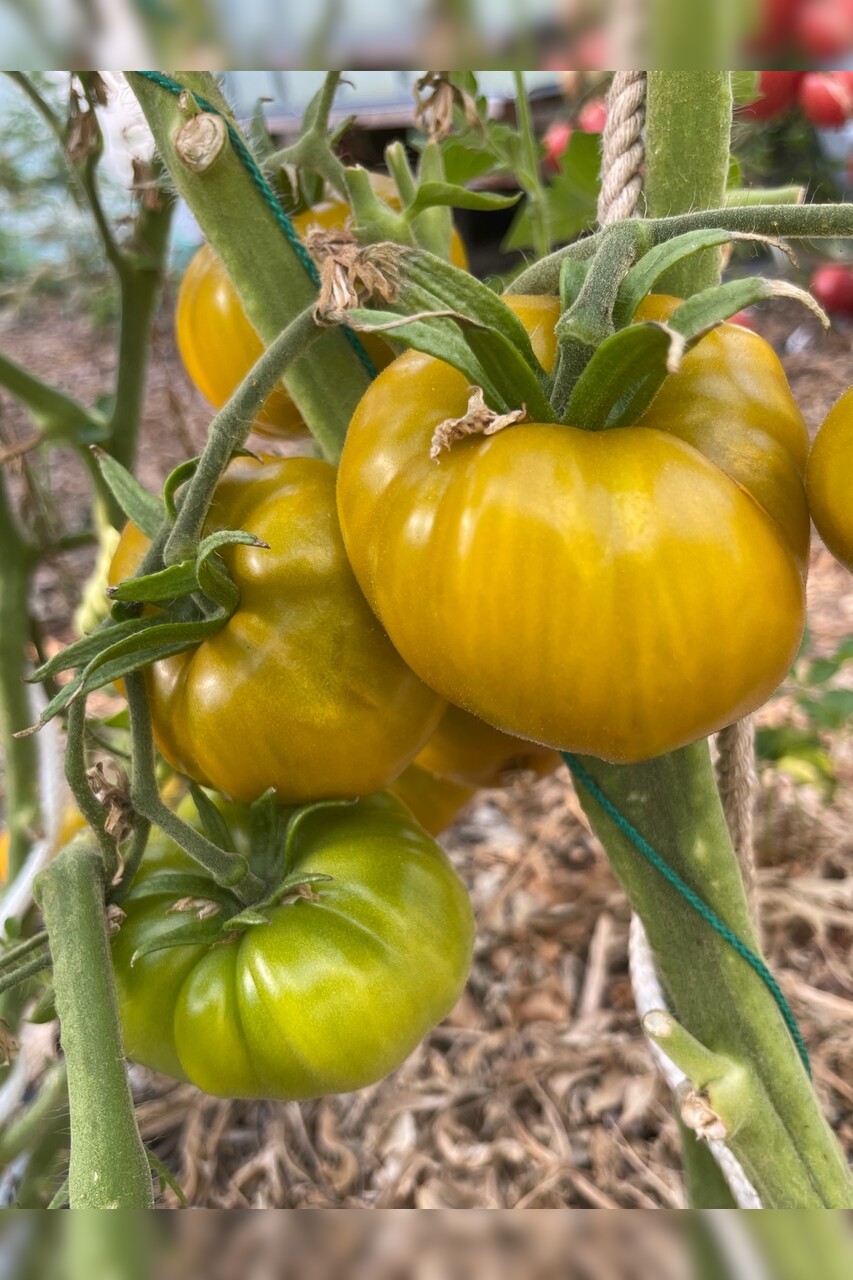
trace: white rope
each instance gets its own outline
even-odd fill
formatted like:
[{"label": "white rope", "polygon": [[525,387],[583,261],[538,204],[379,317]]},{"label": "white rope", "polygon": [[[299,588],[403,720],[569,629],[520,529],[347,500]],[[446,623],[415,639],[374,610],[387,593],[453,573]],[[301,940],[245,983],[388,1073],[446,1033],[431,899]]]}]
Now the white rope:
[{"label": "white rope", "polygon": [[[643,180],[646,73],[641,71],[616,71],[608,95],[608,114],[602,142],[601,187],[598,203],[598,216],[601,226],[636,215],[642,194]],[[750,720],[739,722],[718,734],[718,775],[725,814],[743,869],[753,869],[752,857],[753,733]],[[650,1013],[667,1007],[644,926],[638,916],[632,915],[629,938],[629,967],[636,1005],[641,1021]],[[740,1208],[761,1208],[759,1197],[733,1153],[717,1138],[704,1136]],[[676,1099],[689,1083],[685,1075],[652,1040],[647,1040],[653,1057]]]}]

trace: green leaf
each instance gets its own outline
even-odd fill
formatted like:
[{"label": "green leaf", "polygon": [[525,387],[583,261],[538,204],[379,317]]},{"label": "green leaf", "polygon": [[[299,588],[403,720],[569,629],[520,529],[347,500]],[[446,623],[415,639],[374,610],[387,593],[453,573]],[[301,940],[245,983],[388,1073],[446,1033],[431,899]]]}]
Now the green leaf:
[{"label": "green leaf", "polygon": [[275,789],[270,789],[250,806],[250,866],[262,879],[270,880],[279,868],[284,843],[285,821],[285,813],[278,804]]},{"label": "green leaf", "polygon": [[152,541],[166,519],[166,509],[161,499],[147,491],[126,468],[110,455],[94,445],[92,449],[106,483],[124,513]]},{"label": "green leaf", "polygon": [[233,835],[224,816],[219,808],[203,789],[191,780],[190,785],[190,792],[201,821],[203,832],[212,843],[224,850],[232,852],[236,851]]},{"label": "green leaf", "polygon": [[759,758],[767,761],[774,762],[786,756],[795,755],[803,751],[811,751],[822,747],[821,741],[814,728],[800,728],[788,725],[773,727],[761,726],[756,729],[756,753]]},{"label": "green leaf", "polygon": [[161,1196],[167,1187],[174,1193],[182,1208],[188,1208],[188,1201],[179,1183],[165,1164],[146,1146],[145,1150],[149,1165],[152,1171],[157,1177],[159,1192]]},{"label": "green leaf", "polygon": [[55,993],[52,985],[46,985],[39,995],[34,1006],[26,1014],[26,1021],[38,1025],[45,1025],[54,1021],[57,1016],[55,1005]]},{"label": "green leaf", "polygon": [[186,561],[149,575],[127,579],[112,587],[107,588],[106,594],[112,600],[137,603],[161,603],[177,599],[191,593],[197,589],[196,567],[194,561]]},{"label": "green leaf", "polygon": [[[588,134],[577,129],[573,134],[568,147],[561,159],[559,173],[546,190],[549,231],[552,243],[559,244],[573,240],[596,223],[599,186],[600,145],[598,135]],[[525,202],[512,224],[502,245],[503,252],[530,249],[534,246],[529,207]]]},{"label": "green leaf", "polygon": [[265,925],[270,923],[270,917],[262,910],[257,907],[248,907],[228,919],[228,927],[234,929],[249,926]]},{"label": "green leaf", "polygon": [[682,344],[675,334],[665,325],[654,322],[645,322],[620,330],[602,343],[595,351],[574,387],[563,418],[566,423],[587,429],[596,430],[627,425],[636,420],[649,405],[666,377],[673,357],[679,355]]},{"label": "green leaf", "polygon": [[461,186],[487,174],[495,168],[496,158],[490,149],[486,149],[485,142],[478,148],[470,143],[467,137],[450,136],[441,144],[447,182]]},{"label": "green leaf", "polygon": [[520,192],[510,196],[472,190],[446,182],[426,181],[419,186],[413,201],[404,212],[404,220],[409,222],[420,213],[427,209],[439,206],[445,206],[485,211],[507,208],[517,203],[521,196]]},{"label": "green leaf", "polygon": [[144,630],[153,628],[162,624],[162,617],[147,617],[130,619],[119,623],[109,622],[90,634],[66,646],[27,678],[29,683],[37,683],[55,676],[65,671],[86,665],[100,653],[120,640]]},{"label": "green leaf", "polygon": [[832,658],[819,658],[811,662],[804,676],[804,682],[812,686],[824,683],[837,674],[841,664],[837,657]]},{"label": "green leaf", "polygon": [[853,717],[853,689],[832,689],[817,698],[802,696],[798,697],[797,702],[819,729],[836,730],[845,727]]}]

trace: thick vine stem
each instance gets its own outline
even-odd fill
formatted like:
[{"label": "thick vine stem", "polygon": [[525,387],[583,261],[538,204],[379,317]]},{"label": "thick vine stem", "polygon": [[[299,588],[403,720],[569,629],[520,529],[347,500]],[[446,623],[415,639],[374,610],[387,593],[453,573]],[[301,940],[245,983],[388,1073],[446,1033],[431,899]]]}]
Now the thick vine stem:
[{"label": "thick vine stem", "polygon": [[[136,73],[128,73],[128,79],[152,130],[160,154],[177,189],[190,206],[207,239],[224,264],[261,339],[268,344],[316,299],[316,287],[239,157],[229,145],[207,172],[195,174],[182,163],[174,150],[174,135],[183,122],[177,96]],[[284,381],[309,428],[329,438],[333,434],[342,442],[349,420],[370,379],[343,333],[327,329],[315,347],[289,369]],[[233,123],[229,109],[210,72],[179,72],[176,77],[186,88],[213,103]]]},{"label": "thick vine stem", "polygon": [[[853,237],[853,203],[799,205],[793,204],[740,206],[700,210],[668,217],[642,219],[649,232],[653,246],[687,233],[706,228],[717,228],[778,238],[799,239],[828,239]],[[557,294],[561,266],[566,257],[585,262],[594,255],[601,243],[604,232],[598,232],[561,248],[527,269],[514,279],[507,291],[515,294]]]},{"label": "thick vine stem", "polygon": [[[732,110],[731,74],[726,71],[648,71],[647,80],[645,159],[645,188],[648,213],[653,218],[688,212],[693,209],[723,206],[729,159]],[[719,282],[720,250],[715,248],[696,254],[678,264],[661,280],[660,291],[686,297]]]},{"label": "thick vine stem", "polygon": [[153,1208],[152,1182],[147,1157],[136,1126],[124,1058],[104,906],[105,887],[103,861],[95,845],[83,838],[66,847],[36,881],[36,892],[51,943],[55,999],[67,1069],[72,1140],[69,1179],[70,1208]]},{"label": "thick vine stem", "polygon": [[[323,331],[314,323],[313,306],[309,306],[292,321],[264,352],[232,397],[211,422],[206,445],[184,495],[172,530],[165,545],[164,562],[168,565],[195,558],[202,536],[204,522],[216,487],[235,451],[244,444],[255,418],[284,371],[306,352]],[[335,459],[338,443],[337,436],[320,430],[316,437],[326,457]]]},{"label": "thick vine stem", "polygon": [[[712,1103],[732,1128],[727,1140],[767,1208],[853,1207],[853,1184],[838,1144],[825,1119],[773,997],[758,976],[655,869],[641,858],[629,838],[588,793],[581,792],[585,810],[647,932],[675,1019],[707,1053],[735,1063],[733,1071],[720,1073]],[[583,766],[609,799],[749,947],[759,950],[746,896],[717,792],[707,742],[702,742],[636,766],[615,766],[586,757]]]},{"label": "thick vine stem", "polygon": [[31,573],[35,566],[35,552],[23,533],[13,510],[4,475],[0,472],[0,655],[0,728],[4,752],[5,778],[5,806],[10,837],[8,870],[9,880],[13,879],[25,861],[34,834],[38,829],[40,814],[38,787],[38,748],[33,738],[14,738],[13,734],[27,727],[33,718],[29,692],[23,681],[29,635],[29,589]]},{"label": "thick vine stem", "polygon": [[251,872],[246,857],[220,848],[182,820],[166,806],[160,795],[157,780],[151,721],[143,675],[137,672],[124,678],[131,721],[133,772],[131,798],[134,810],[143,818],[155,824],[207,870],[218,883],[230,888],[244,905],[250,905],[262,897],[265,887],[263,882]]}]

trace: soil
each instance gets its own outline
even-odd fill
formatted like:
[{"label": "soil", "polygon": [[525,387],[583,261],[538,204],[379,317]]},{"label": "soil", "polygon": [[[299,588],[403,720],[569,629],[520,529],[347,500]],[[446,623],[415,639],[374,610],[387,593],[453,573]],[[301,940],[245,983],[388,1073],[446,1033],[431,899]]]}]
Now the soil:
[{"label": "soil", "polygon": [[[300,1105],[220,1101],[135,1068],[131,1069],[143,1136],[176,1177],[190,1205],[217,1207],[606,1207],[673,1208],[685,1205],[672,1103],[639,1030],[627,969],[628,905],[589,829],[564,771],[550,779],[481,793],[443,840],[471,892],[479,926],[475,961],[468,988],[453,1013],[391,1078],[358,1093]],[[853,899],[853,741],[845,731],[824,740],[838,778],[832,793],[762,762],[756,816],[757,898],[769,961],[803,1029],[823,1105],[849,1156],[853,1156],[853,979],[850,958]],[[114,362],[113,336],[58,302],[40,302],[24,311],[0,313],[0,349],[80,399],[92,401],[108,389]],[[202,443],[210,411],[188,382],[174,351],[168,304],[157,321],[140,454],[140,477],[152,487]],[[758,315],[757,326],[778,351],[812,430],[851,379],[851,329],[838,326],[827,336],[794,305],[780,301]],[[853,580],[814,540],[810,582],[810,651],[828,656],[853,629]],[[52,648],[70,636],[72,611],[94,556],[89,549],[55,559],[40,572],[32,608]],[[55,506],[44,517],[66,531],[85,527],[88,482],[70,453],[57,449],[8,464],[22,479],[25,466],[48,467]],[[26,416],[0,393],[0,447],[32,434]],[[785,693],[760,713],[759,723],[776,724],[796,714]]]}]

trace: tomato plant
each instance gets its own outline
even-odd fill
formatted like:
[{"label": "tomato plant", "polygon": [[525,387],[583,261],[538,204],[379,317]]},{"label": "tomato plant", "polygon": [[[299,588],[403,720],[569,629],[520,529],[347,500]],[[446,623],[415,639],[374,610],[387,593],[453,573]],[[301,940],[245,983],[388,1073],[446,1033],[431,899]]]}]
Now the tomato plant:
[{"label": "tomato plant", "polygon": [[[196,252],[183,277],[178,294],[175,323],[177,345],[189,377],[215,408],[221,408],[241,383],[263,351],[263,345],[245,313],[240,297],[213,249],[206,243]],[[267,400],[254,425],[255,432],[265,436],[302,439],[309,433],[285,387],[281,383]],[[329,199],[295,215],[292,220],[295,231],[303,238],[310,229],[342,230],[352,215],[349,205],[339,199]],[[392,178],[374,173],[371,183],[379,196],[392,207],[399,208],[399,198]],[[387,343],[368,335],[364,342],[369,355],[378,369],[386,366],[393,354]],[[451,260],[460,267],[467,266],[467,254],[458,232],[454,229],[451,242]]]},{"label": "tomato plant", "polygon": [[[803,633],[808,519],[801,475],[807,449],[807,432],[774,352],[759,337],[738,326],[727,326],[699,341],[635,427],[593,432],[547,423],[518,424],[493,436],[463,439],[434,461],[429,453],[438,424],[465,413],[465,378],[430,357],[411,353],[397,359],[368,390],[350,426],[339,470],[338,501],[344,540],[358,580],[399,651],[432,689],[508,733],[618,761],[649,758],[710,732],[762,702],[786,674]],[[554,364],[557,299],[511,298],[546,369]],[[647,303],[640,318],[665,318],[677,303],[662,299]],[[614,699],[613,672],[631,672]]]},{"label": "tomato plant", "polygon": [[[154,665],[146,675],[158,748],[176,769],[235,798],[251,801],[273,786],[283,802],[369,794],[389,784],[418,752],[441,716],[443,704],[403,663],[364,602],[347,562],[335,515],[335,470],[322,460],[303,458],[269,459],[237,458],[216,491],[207,530],[241,528],[260,537],[269,547],[227,547],[221,554],[240,592],[240,606],[220,632],[194,649]],[[113,583],[134,574],[146,547],[146,539],[131,525],[124,533],[111,568]]]},{"label": "tomato plant", "polygon": [[853,388],[844,393],[819,428],[810,451],[806,476],[809,508],[816,527],[826,546],[840,562],[853,572],[853,502],[851,498],[851,470],[853,466]]},{"label": "tomato plant", "polygon": [[[392,796],[378,795],[351,805],[314,807],[293,816],[283,842],[281,879],[293,888],[265,910],[266,922],[229,926],[217,936],[214,916],[194,922],[202,928],[214,921],[206,940],[162,947],[182,921],[175,913],[175,876],[184,872],[199,881],[197,865],[165,837],[155,837],[123,909],[128,914],[111,946],[125,1043],[130,1058],[219,1096],[297,1099],[363,1087],[391,1071],[453,1006],[466,980],[474,926],[467,894],[443,851]],[[248,848],[250,822],[246,809],[224,805],[223,812],[237,845]],[[223,898],[213,882],[196,884],[195,897],[221,904]],[[196,824],[200,820],[191,802],[185,802],[185,814]]]},{"label": "tomato plant", "polygon": [[391,785],[389,790],[406,804],[426,831],[433,835],[438,835],[446,829],[475,794],[476,788],[433,773],[416,761],[407,767]]}]

